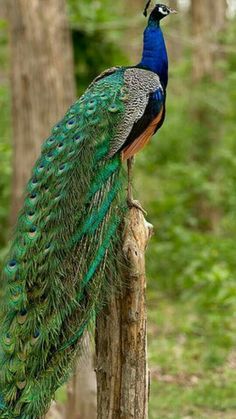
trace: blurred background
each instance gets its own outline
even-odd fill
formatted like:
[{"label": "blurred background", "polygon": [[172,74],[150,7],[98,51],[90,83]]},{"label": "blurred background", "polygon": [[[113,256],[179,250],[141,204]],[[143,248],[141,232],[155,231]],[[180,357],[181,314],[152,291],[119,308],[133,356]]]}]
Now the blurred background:
[{"label": "blurred background", "polygon": [[[149,247],[147,260],[149,325],[149,359],[151,375],[150,419],[181,418],[236,418],[236,215],[236,0],[171,0],[169,5],[179,10],[179,15],[165,19],[162,26],[167,40],[170,63],[170,76],[167,105],[167,119],[165,125],[151,143],[136,159],[135,178],[136,195],[148,212],[148,220],[155,225],[155,235]],[[47,137],[50,128],[63,114],[76,95],[80,95],[96,75],[109,66],[136,64],[140,58],[143,29],[147,20],[141,15],[146,1],[136,0],[113,2],[104,0],[0,0],[0,262],[6,254],[12,226],[22,199],[22,191],[43,139]],[[73,419],[73,414],[65,411],[71,391],[62,389],[57,396],[60,403],[51,417],[65,417]],[[79,417],[86,419],[86,412]]]}]

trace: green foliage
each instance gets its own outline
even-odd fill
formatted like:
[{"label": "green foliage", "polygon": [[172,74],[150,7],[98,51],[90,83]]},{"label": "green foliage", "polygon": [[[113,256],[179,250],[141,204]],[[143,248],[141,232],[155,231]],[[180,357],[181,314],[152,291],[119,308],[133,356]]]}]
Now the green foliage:
[{"label": "green foliage", "polygon": [[102,26],[103,27],[109,25],[109,23],[114,21],[114,15],[118,21],[118,16],[121,6],[117,3],[113,2],[112,4],[109,0],[88,0],[85,2],[79,2],[76,0],[69,0],[68,2],[70,21],[71,19],[72,26],[76,26],[83,27],[86,32],[96,32],[97,28]]},{"label": "green foliage", "polygon": [[[236,131],[235,122],[235,94],[236,80],[230,64],[231,60],[229,55],[229,62],[224,79],[214,83],[203,82],[197,85],[192,85],[191,79],[187,78],[188,66],[176,66],[172,71],[168,99],[168,112],[166,124],[151,144],[137,159],[137,189],[149,210],[150,218],[156,224],[157,234],[150,251],[149,262],[151,277],[156,280],[156,288],[174,295],[184,296],[191,288],[196,299],[194,284],[206,281],[211,272],[227,272],[221,286],[229,286],[236,273],[235,254],[236,247],[235,242],[236,225],[235,210],[236,201],[235,140]],[[199,285],[199,297],[203,289]]]},{"label": "green foliage", "polygon": [[75,68],[75,72],[79,95],[83,92],[94,78],[108,67],[125,64],[125,58],[118,44],[119,40],[120,32],[114,28],[117,24],[114,20],[114,15],[117,16],[120,8],[117,3],[112,3],[108,0],[104,1],[97,1],[91,0],[84,2],[79,2],[76,0],[69,0],[69,6],[70,18],[72,26],[72,33],[74,49]]},{"label": "green foliage", "polygon": [[[236,343],[235,311],[236,301],[236,219],[235,215],[236,201],[236,121],[235,95],[236,89],[234,40],[236,27],[233,20],[225,33],[222,46],[227,53],[222,61],[217,64],[224,74],[217,82],[206,80],[194,85],[189,76],[189,63],[182,60],[179,65],[170,66],[171,71],[166,124],[149,146],[137,159],[136,172],[136,184],[137,194],[149,213],[149,218],[155,227],[156,233],[148,252],[149,295],[156,302],[150,305],[151,323],[160,331],[150,335],[150,348],[151,364],[155,370],[157,365],[163,370],[158,379],[153,378],[150,417],[180,418],[187,416],[199,418],[216,417],[223,412],[224,417],[234,418],[235,412],[234,394],[235,388],[229,361]],[[162,374],[173,375],[168,382],[162,382]],[[197,372],[197,384],[191,385],[191,376]],[[165,302],[163,306],[156,297],[161,295]],[[187,374],[187,380],[180,379]]]},{"label": "green foliage", "polygon": [[[91,32],[75,29],[72,31],[74,49],[75,69],[75,73],[79,95],[83,93],[93,79],[107,68],[112,67],[115,63],[121,65],[124,60],[120,50],[113,41],[109,40],[102,31],[97,31]],[[99,51],[98,55],[93,52],[95,51]]]}]

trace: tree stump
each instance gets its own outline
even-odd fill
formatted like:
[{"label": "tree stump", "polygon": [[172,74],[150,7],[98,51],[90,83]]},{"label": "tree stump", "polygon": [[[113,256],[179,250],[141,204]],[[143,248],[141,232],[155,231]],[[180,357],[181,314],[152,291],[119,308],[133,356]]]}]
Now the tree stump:
[{"label": "tree stump", "polygon": [[98,419],[146,419],[148,414],[148,377],[147,354],[147,328],[146,295],[145,254],[146,247],[153,230],[152,226],[146,222],[141,211],[135,208],[131,208],[125,230],[123,252],[128,265],[124,272],[124,282],[128,285],[121,296],[112,297],[110,302],[99,317],[97,322],[96,339],[97,367],[96,367],[98,390]]}]

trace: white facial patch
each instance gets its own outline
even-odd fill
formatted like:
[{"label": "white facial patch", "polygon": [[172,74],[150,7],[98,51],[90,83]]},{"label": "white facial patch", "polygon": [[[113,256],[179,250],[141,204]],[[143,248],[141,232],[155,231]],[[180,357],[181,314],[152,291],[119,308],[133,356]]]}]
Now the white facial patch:
[{"label": "white facial patch", "polygon": [[160,6],[159,8],[159,12],[164,15],[165,15],[165,16],[169,14],[169,12],[167,8],[163,6]]}]

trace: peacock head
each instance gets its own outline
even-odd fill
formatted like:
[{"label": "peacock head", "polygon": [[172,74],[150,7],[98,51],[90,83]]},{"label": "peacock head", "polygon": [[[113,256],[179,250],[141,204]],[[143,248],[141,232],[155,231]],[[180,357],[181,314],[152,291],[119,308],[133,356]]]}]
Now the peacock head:
[{"label": "peacock head", "polygon": [[[177,12],[177,11],[163,4],[156,4],[150,15],[150,20],[153,21],[158,22],[170,14],[176,14]],[[150,5],[152,0],[148,0],[147,4],[144,11],[144,16],[147,17],[148,11]]]}]

